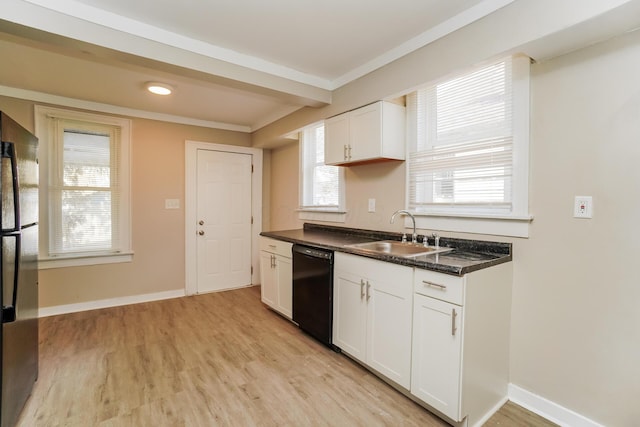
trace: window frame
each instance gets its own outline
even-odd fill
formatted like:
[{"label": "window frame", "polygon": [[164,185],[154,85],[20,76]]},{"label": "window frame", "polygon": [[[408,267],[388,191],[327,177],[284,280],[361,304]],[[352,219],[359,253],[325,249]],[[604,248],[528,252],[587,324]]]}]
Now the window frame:
[{"label": "window frame", "polygon": [[[131,140],[131,121],[124,118],[37,105],[34,108],[36,135],[39,139],[40,176],[39,181],[40,214],[39,225],[39,269],[44,269],[103,264],[131,262],[133,258],[131,231],[131,192],[130,188],[131,174],[131,156],[130,152]],[[57,118],[66,120],[120,127],[119,152],[115,155],[119,162],[117,173],[119,174],[120,188],[118,236],[120,250],[116,252],[112,251],[86,251],[52,256],[49,252],[51,220],[49,210],[51,204],[49,192],[51,167],[52,163],[62,155],[56,148],[52,127],[49,118]]]},{"label": "window frame", "polygon": [[[533,218],[528,212],[529,188],[529,159],[530,69],[530,58],[523,55],[516,55],[512,58],[512,79],[513,109],[512,113],[513,139],[513,173],[511,185],[513,189],[511,202],[513,207],[510,214],[485,214],[469,212],[464,209],[454,213],[450,208],[448,212],[412,212],[416,219],[416,227],[423,229],[519,237],[529,237],[529,225]],[[467,73],[472,73],[478,69],[505,60],[501,59],[484,63],[465,73],[459,74],[428,85],[433,86],[455,79]],[[406,206],[407,210],[410,203],[410,168],[407,164],[406,173]],[[407,127],[415,122],[415,118],[407,117]],[[412,144],[407,143],[407,158],[409,158]],[[408,128],[407,135],[416,134],[415,130]]]},{"label": "window frame", "polygon": [[305,134],[314,130],[320,127],[324,127],[324,122],[318,122],[304,128],[299,131],[299,200],[298,217],[302,220],[312,220],[334,222],[346,222],[345,186],[344,167],[326,165],[323,160],[321,164],[315,156],[313,168],[323,165],[329,167],[337,168],[338,174],[338,205],[334,207],[306,205],[305,202],[308,189],[313,187],[313,178],[314,174],[309,171],[307,160],[304,155],[305,151],[304,146],[306,138]]}]

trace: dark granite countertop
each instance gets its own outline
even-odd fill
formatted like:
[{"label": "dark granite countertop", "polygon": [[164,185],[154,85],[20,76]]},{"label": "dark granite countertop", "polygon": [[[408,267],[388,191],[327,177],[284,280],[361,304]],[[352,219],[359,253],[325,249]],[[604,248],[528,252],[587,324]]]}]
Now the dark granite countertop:
[{"label": "dark granite countertop", "polygon": [[[441,237],[439,246],[455,248],[449,252],[408,258],[370,252],[355,248],[347,247],[349,245],[380,240],[401,240],[401,233],[393,233],[305,223],[302,229],[262,232],[263,236],[293,243],[359,255],[388,262],[440,272],[459,276],[495,265],[501,264],[512,260],[512,247],[511,243],[494,242],[447,238]],[[429,238],[429,244],[434,245],[433,238]]]}]

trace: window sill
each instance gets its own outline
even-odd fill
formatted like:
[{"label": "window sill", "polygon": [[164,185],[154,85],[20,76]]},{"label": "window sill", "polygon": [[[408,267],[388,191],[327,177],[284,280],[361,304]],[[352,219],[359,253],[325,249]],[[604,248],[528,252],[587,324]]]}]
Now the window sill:
[{"label": "window sill", "polygon": [[298,209],[298,218],[301,220],[305,220],[320,221],[342,223],[346,222],[346,212],[342,211],[331,210],[311,209]]},{"label": "window sill", "polygon": [[38,259],[38,270],[84,266],[106,264],[132,262],[133,258],[133,252],[124,252],[124,253],[101,255],[85,255],[61,257],[42,257]]},{"label": "window sill", "polygon": [[[529,237],[529,225],[533,218],[532,216],[521,216],[515,217],[497,216],[451,215],[433,214],[415,213],[416,223],[416,227],[420,229],[492,235],[527,238]],[[408,218],[405,219],[405,227],[412,227],[411,220]]]}]

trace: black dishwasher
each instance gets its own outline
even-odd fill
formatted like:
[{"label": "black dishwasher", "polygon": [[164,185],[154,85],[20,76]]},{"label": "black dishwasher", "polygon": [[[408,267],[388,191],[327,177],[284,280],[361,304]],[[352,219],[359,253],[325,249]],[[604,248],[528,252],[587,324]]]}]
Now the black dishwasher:
[{"label": "black dishwasher", "polygon": [[293,319],[301,329],[331,348],[332,340],[333,297],[333,251],[309,247],[301,245],[293,245],[292,253],[293,257]]}]

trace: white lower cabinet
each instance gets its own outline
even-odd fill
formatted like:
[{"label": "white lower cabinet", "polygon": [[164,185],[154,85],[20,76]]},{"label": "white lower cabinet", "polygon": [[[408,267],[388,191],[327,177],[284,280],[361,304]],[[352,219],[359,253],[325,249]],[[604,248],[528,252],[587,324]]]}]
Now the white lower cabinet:
[{"label": "white lower cabinet", "polygon": [[408,390],[410,386],[411,374],[411,336],[413,291],[412,282],[413,272],[412,268],[342,253],[336,251],[334,265],[334,310],[333,343],[343,351]]},{"label": "white lower cabinet", "polygon": [[461,377],[462,323],[463,312],[461,307],[444,301],[416,294],[414,299],[413,322],[413,347],[411,393],[429,405],[456,421],[460,421],[460,381]]},{"label": "white lower cabinet", "polygon": [[273,309],[290,319],[292,318],[292,254],[291,252],[292,244],[287,242],[261,237],[260,240],[260,265],[261,287],[261,300]]},{"label": "white lower cabinet", "polygon": [[508,381],[508,367],[512,269],[510,262],[467,274],[461,277],[374,260],[364,257],[336,252],[334,266],[334,294],[333,343],[347,354],[407,391],[422,405],[446,418],[455,425],[476,426],[483,422],[506,401]]},{"label": "white lower cabinet", "polygon": [[415,269],[414,282],[413,327],[411,381],[410,394],[455,422],[462,422],[471,427],[484,421],[506,400],[508,383],[510,314],[511,300],[511,263],[506,263],[458,277],[420,269]]}]

